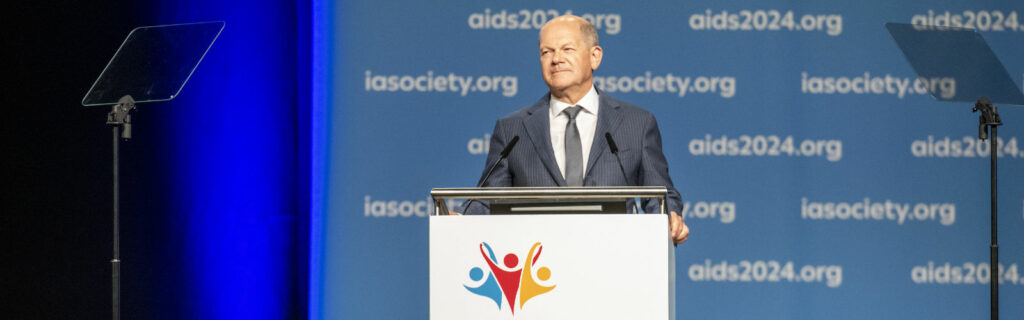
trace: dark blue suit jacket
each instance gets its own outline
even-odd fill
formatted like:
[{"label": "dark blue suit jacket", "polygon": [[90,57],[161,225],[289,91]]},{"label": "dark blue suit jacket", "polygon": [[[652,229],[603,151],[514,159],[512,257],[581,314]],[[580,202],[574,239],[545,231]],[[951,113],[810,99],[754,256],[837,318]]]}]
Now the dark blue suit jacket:
[{"label": "dark blue suit jacket", "polygon": [[[599,93],[599,108],[597,124],[583,181],[583,186],[664,186],[668,188],[667,203],[668,210],[682,213],[683,203],[669,176],[667,162],[663,153],[660,131],[654,116],[646,110],[612,98],[607,93]],[[538,102],[498,120],[494,128],[485,167],[500,159],[500,153],[514,136],[519,136],[520,140],[506,159],[499,163],[490,177],[479,185],[487,187],[541,187],[568,186],[554,158],[549,129],[549,104],[550,94],[545,94]],[[611,134],[616,143],[628,181],[624,179],[614,154],[610,152],[605,136],[606,131]],[[487,203],[474,201],[470,208],[464,208],[467,214],[487,213]],[[658,212],[660,204],[655,200],[643,200],[644,212]]]}]

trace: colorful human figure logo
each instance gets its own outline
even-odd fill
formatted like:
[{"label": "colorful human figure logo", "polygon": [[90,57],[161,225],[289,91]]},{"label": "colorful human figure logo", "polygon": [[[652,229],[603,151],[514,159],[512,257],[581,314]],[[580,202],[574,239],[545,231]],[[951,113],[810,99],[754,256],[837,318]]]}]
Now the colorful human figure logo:
[{"label": "colorful human figure logo", "polygon": [[491,247],[486,242],[479,244],[480,252],[487,264],[490,272],[486,272],[481,267],[475,267],[470,270],[469,276],[472,281],[478,282],[487,277],[478,287],[463,286],[472,293],[494,300],[500,311],[503,297],[507,301],[511,311],[514,316],[517,297],[520,311],[527,301],[534,297],[548,292],[554,289],[556,285],[544,286],[534,280],[534,276],[541,281],[548,281],[551,276],[551,270],[547,267],[540,267],[535,269],[543,247],[540,242],[535,243],[530,249],[522,266],[519,265],[519,257],[513,253],[506,254],[502,260],[503,266],[498,265],[498,261]]}]

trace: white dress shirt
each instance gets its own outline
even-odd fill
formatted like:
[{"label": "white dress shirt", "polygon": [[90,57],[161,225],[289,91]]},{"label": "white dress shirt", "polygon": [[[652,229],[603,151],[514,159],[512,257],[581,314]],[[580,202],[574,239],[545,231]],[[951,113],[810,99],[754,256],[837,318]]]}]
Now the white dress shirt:
[{"label": "white dress shirt", "polygon": [[[582,151],[583,168],[586,170],[588,164],[590,151],[595,134],[599,109],[599,97],[595,88],[591,87],[590,91],[575,104],[584,108],[576,115],[576,124],[580,134]],[[569,120],[568,116],[562,110],[574,106],[558,100],[552,95],[549,103],[550,109],[549,116],[551,143],[554,153],[555,158],[564,179],[565,175],[565,134],[566,126]]]}]

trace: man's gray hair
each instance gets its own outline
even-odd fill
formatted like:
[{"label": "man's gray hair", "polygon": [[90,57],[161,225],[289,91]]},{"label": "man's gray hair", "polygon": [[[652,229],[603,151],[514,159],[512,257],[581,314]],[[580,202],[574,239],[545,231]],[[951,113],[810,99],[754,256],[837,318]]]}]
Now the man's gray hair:
[{"label": "man's gray hair", "polygon": [[591,46],[599,46],[598,34],[594,25],[584,19],[580,25],[580,29],[584,42]]},{"label": "man's gray hair", "polygon": [[[583,21],[580,24],[580,30],[584,43],[591,47],[599,45],[599,41],[597,32],[595,27],[588,21],[584,19],[577,17],[579,19]],[[549,23],[554,20],[550,20],[544,24],[544,28]],[[544,31],[542,27],[540,31]]]}]

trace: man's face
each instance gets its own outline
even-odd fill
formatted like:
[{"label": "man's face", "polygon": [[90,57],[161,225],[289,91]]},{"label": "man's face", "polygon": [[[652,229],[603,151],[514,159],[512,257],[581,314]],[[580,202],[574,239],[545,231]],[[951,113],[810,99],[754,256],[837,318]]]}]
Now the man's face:
[{"label": "man's face", "polygon": [[591,85],[592,73],[600,63],[601,48],[596,46],[591,46],[584,41],[578,24],[571,21],[558,21],[547,25],[540,34],[540,55],[543,77],[549,88],[554,92],[562,92],[582,90],[590,90],[586,86]]}]

